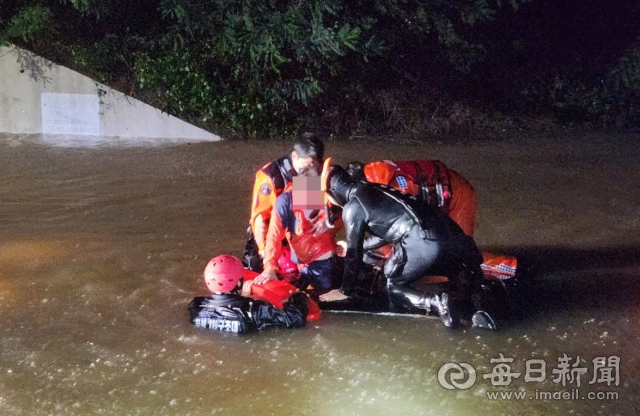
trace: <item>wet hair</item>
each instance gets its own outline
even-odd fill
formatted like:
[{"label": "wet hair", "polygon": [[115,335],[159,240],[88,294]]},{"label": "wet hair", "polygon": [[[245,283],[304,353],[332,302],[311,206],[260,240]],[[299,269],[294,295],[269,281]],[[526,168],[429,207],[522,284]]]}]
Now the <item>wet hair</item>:
[{"label": "wet hair", "polygon": [[300,158],[311,158],[321,163],[324,159],[324,143],[313,133],[304,133],[297,137],[294,143],[293,149]]},{"label": "wet hair", "polygon": [[348,164],[347,169],[347,173],[356,181],[358,181],[365,180],[364,168],[364,164],[362,162],[358,161],[353,161]]},{"label": "wet hair", "polygon": [[315,162],[314,163],[307,166],[302,167],[298,172],[298,176],[311,177],[317,177],[321,175],[321,171],[322,169],[319,163]]}]

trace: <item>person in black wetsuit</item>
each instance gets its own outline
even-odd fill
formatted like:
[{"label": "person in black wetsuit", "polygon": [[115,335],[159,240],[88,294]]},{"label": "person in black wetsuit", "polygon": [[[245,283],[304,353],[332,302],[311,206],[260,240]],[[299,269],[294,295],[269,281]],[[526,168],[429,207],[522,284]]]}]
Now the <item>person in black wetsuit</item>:
[{"label": "person in black wetsuit", "polygon": [[[326,191],[330,202],[343,208],[342,216],[346,233],[347,246],[342,284],[340,289],[333,290],[321,296],[319,300],[326,302],[346,299],[353,294],[362,263],[364,251],[373,249],[389,243],[394,245],[393,253],[384,266],[391,308],[416,308],[439,314],[446,327],[458,327],[463,314],[468,310],[474,326],[495,329],[495,324],[489,315],[483,312],[474,312],[471,299],[472,292],[479,286],[482,276],[480,267],[482,256],[472,238],[468,237],[456,223],[437,209],[426,204],[419,204],[416,199],[384,186],[355,181],[344,169],[337,165],[328,168],[326,163],[325,170]],[[439,295],[427,294],[414,289],[410,284],[427,274],[448,276],[450,288]]]},{"label": "person in black wetsuit", "polygon": [[308,312],[308,297],[303,293],[299,292],[293,293],[281,310],[268,302],[243,296],[239,293],[242,288],[244,268],[241,262],[236,257],[228,255],[221,255],[212,259],[205,269],[204,276],[205,282],[212,295],[208,297],[197,297],[192,300],[188,307],[191,322],[199,327],[236,333],[241,333],[275,327],[282,328],[299,328],[305,326]]}]

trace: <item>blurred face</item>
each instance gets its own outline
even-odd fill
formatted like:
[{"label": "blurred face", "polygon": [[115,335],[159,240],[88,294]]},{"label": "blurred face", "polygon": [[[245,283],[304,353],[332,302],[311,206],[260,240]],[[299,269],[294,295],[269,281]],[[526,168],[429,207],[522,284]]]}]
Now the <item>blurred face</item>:
[{"label": "blurred face", "polygon": [[294,169],[298,174],[302,170],[306,168],[312,168],[314,165],[321,168],[319,162],[311,157],[305,158],[299,157],[295,150],[292,153],[292,164]]},{"label": "blurred face", "polygon": [[304,210],[319,210],[324,208],[324,193],[321,189],[321,179],[319,176],[311,177],[306,177],[298,176],[293,178],[292,198],[293,202],[293,209]]}]

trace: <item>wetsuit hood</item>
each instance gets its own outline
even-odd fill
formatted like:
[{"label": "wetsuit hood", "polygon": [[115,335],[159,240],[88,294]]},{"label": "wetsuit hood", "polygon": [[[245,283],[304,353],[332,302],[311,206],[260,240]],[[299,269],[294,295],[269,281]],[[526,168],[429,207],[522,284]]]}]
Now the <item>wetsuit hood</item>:
[{"label": "wetsuit hood", "polygon": [[344,206],[349,201],[351,193],[358,183],[340,166],[338,165],[333,165],[329,170],[327,192],[340,206]]}]

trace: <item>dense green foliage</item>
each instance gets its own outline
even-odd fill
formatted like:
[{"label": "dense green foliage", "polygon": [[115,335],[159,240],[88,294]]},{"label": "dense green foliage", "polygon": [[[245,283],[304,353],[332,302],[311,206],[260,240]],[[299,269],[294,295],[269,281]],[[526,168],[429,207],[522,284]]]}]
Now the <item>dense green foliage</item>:
[{"label": "dense green foliage", "polygon": [[78,70],[189,121],[220,132],[249,136],[267,137],[293,134],[301,129],[314,129],[336,134],[413,133],[440,132],[462,126],[474,128],[519,116],[560,114],[568,121],[596,121],[604,123],[631,124],[639,119],[640,47],[631,45],[609,62],[602,62],[593,73],[581,73],[570,67],[536,68],[520,76],[504,77],[505,70],[515,75],[533,44],[535,23],[519,23],[517,29],[507,23],[522,19],[520,9],[535,4],[538,0],[377,0],[348,1],[338,0],[16,0],[9,5],[0,5],[0,43],[12,42]]},{"label": "dense green foliage", "polygon": [[559,108],[572,110],[581,113],[583,118],[591,119],[596,118],[604,125],[631,126],[640,126],[640,46],[627,49],[626,53],[616,61],[610,70],[603,74],[601,78],[591,82],[586,81],[573,82],[557,79],[553,91],[554,105]]}]

